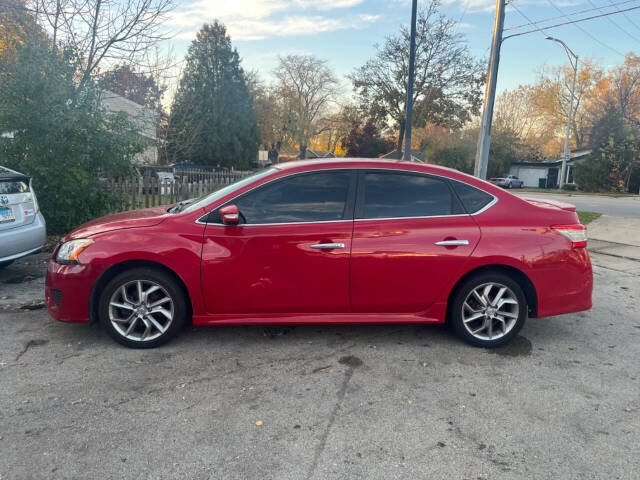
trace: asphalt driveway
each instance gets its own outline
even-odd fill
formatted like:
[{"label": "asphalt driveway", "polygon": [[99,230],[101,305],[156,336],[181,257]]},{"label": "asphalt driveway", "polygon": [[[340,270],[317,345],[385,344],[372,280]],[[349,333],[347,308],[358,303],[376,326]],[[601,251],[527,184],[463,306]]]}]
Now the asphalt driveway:
[{"label": "asphalt driveway", "polygon": [[0,309],[0,474],[3,479],[317,479],[517,479],[548,478],[579,479],[633,479],[640,469],[640,280],[636,275],[595,267],[595,307],[589,312],[528,322],[514,344],[493,352],[460,344],[442,327],[404,325],[276,328],[236,327],[190,329],[170,345],[150,351],[128,350],[112,342],[97,326],[57,324],[42,310]]}]

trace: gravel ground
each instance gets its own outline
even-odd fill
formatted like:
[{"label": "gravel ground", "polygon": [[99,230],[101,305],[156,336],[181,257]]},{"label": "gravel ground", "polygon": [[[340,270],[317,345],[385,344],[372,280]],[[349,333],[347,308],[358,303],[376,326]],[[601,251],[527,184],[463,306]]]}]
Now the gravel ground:
[{"label": "gravel ground", "polygon": [[636,479],[640,468],[640,277],[596,266],[594,308],[590,312],[529,321],[512,345],[492,351],[467,347],[439,326],[365,326],[270,328],[245,327],[191,328],[169,345],[152,351],[129,350],[114,344],[98,326],[60,324],[50,319],[44,309],[27,311],[7,306],[0,313],[0,476],[3,480],[24,479],[386,479]]}]

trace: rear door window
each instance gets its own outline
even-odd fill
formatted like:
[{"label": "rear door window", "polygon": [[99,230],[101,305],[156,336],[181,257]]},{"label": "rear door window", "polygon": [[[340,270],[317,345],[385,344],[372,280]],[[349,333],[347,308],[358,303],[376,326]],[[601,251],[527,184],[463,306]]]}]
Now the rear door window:
[{"label": "rear door window", "polygon": [[371,171],[363,174],[357,217],[363,219],[419,217],[442,216],[463,213],[445,180],[435,177],[419,174],[383,171],[381,172]]},{"label": "rear door window", "polygon": [[0,180],[0,194],[7,195],[12,194],[16,194],[25,193],[29,191],[29,186],[26,181]]}]

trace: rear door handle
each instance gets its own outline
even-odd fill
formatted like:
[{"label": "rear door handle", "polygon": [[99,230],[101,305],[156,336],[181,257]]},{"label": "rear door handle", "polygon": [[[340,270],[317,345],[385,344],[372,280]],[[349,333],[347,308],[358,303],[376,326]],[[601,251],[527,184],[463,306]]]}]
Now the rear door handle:
[{"label": "rear door handle", "polygon": [[345,248],[345,244],[343,243],[321,243],[319,244],[314,244],[310,246],[310,248],[317,249],[340,249]]},{"label": "rear door handle", "polygon": [[442,240],[444,241],[435,242],[435,245],[442,246],[458,246],[469,245],[469,241],[467,240]]}]

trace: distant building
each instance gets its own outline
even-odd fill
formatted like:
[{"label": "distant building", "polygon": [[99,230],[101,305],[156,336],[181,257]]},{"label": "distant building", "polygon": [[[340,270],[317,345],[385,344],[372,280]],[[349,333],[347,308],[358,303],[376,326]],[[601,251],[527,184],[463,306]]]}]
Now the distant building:
[{"label": "distant building", "polygon": [[308,159],[329,158],[333,158],[336,156],[333,152],[313,150],[307,148],[303,157],[300,153],[296,158],[297,160],[304,159]]},{"label": "distant building", "polygon": [[[386,159],[390,159],[401,160],[403,157],[403,149],[394,149],[394,150],[382,156],[381,158]],[[416,159],[421,162],[425,162],[425,152],[415,149],[411,149],[411,155],[412,159]]]},{"label": "distant building", "polygon": [[139,104],[108,90],[102,90],[100,99],[103,106],[111,113],[125,112],[138,128],[138,134],[145,140],[149,142],[149,146],[143,151],[134,157],[134,163],[137,165],[156,165],[158,162],[158,155],[156,129],[158,123],[159,117],[158,113],[154,110]]},{"label": "distant building", "polygon": [[[524,182],[524,187],[537,188],[557,188],[559,185],[559,179],[562,163],[562,157],[558,158],[550,158],[540,162],[515,162],[511,164],[509,174],[516,176]],[[565,183],[571,185],[575,184],[573,173],[574,165],[585,160],[592,151],[592,149],[579,149],[571,152],[567,165]]]}]

